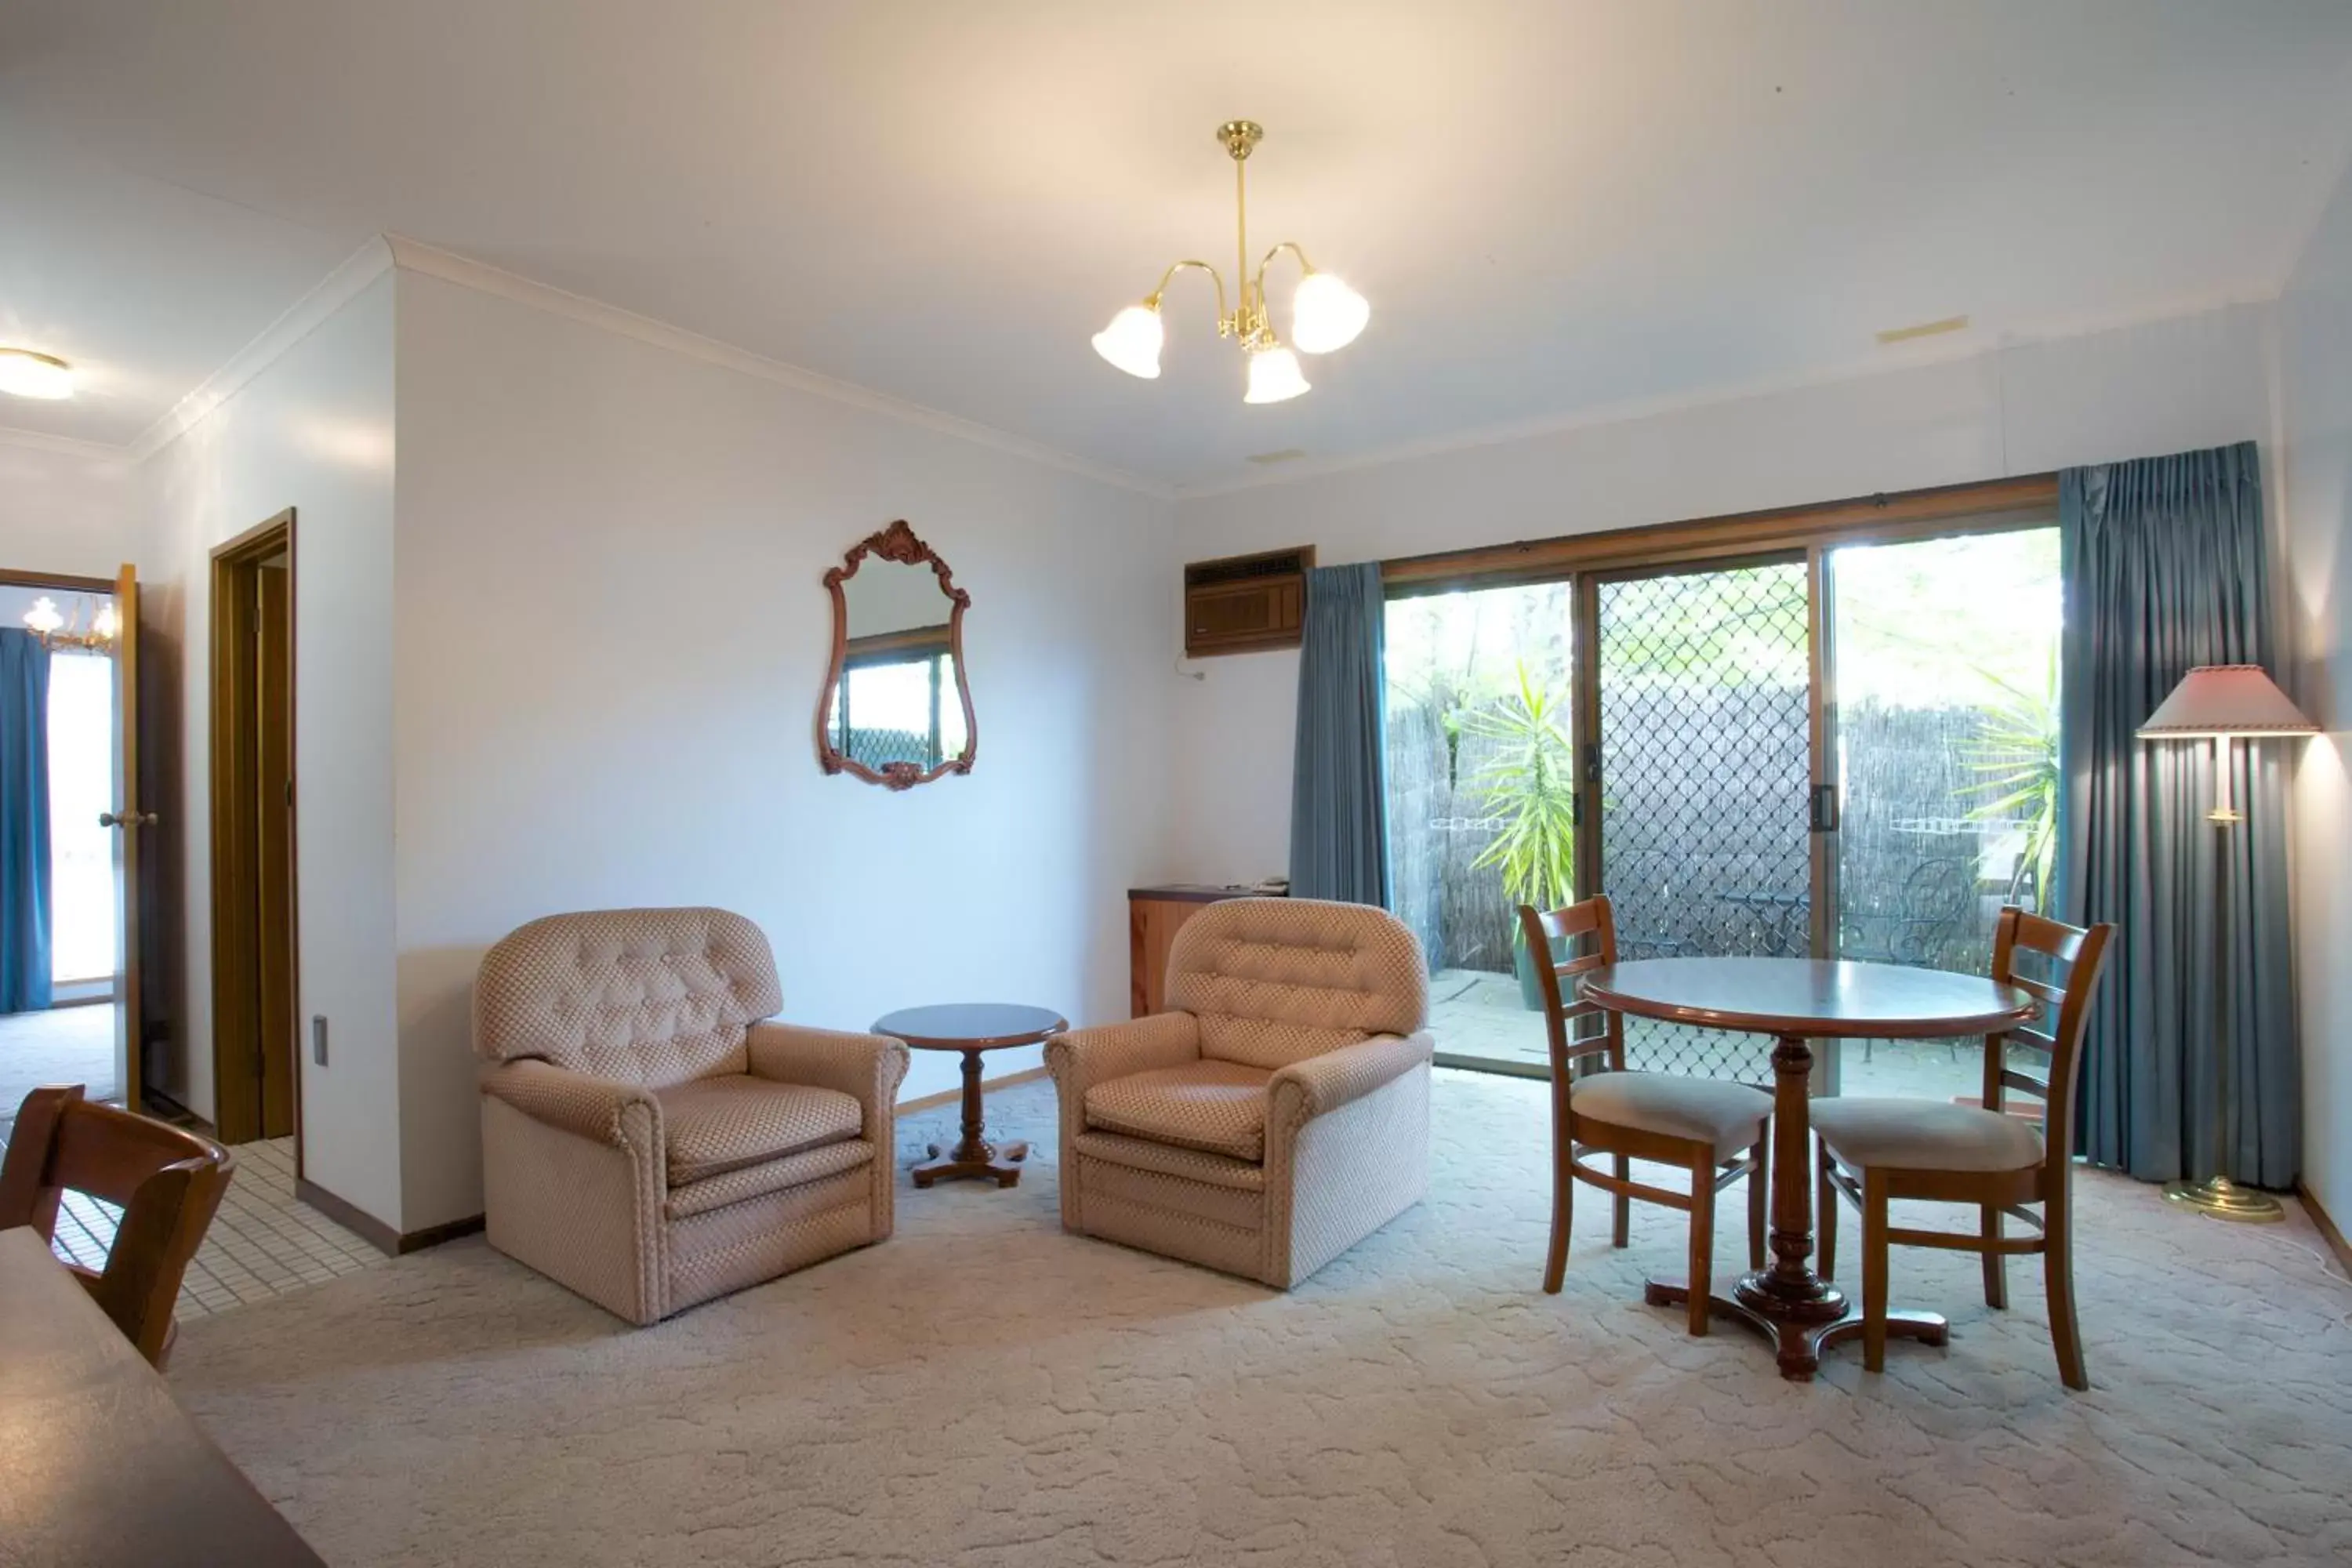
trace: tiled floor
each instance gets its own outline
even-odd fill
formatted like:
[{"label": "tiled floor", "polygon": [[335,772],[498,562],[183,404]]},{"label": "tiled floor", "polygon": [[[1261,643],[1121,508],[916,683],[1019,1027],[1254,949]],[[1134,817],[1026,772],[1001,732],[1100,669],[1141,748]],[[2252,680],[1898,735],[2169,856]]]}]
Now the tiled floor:
[{"label": "tiled floor", "polygon": [[[296,1290],[387,1261],[386,1257],[359,1237],[295,1198],[293,1142],[289,1138],[236,1145],[235,1173],[204,1242],[184,1278],[177,1311],[180,1318],[205,1315]],[[59,1256],[91,1268],[101,1267],[120,1214],[111,1205],[79,1194],[67,1194],[52,1245]]]}]

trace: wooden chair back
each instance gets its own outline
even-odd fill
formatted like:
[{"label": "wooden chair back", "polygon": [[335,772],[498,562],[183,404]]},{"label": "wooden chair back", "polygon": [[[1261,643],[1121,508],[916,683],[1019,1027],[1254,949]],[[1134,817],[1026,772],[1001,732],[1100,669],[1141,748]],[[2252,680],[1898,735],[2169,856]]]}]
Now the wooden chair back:
[{"label": "wooden chair back", "polygon": [[[1617,963],[1617,943],[1612,906],[1605,894],[1547,912],[1522,904],[1518,911],[1522,935],[1538,975],[1549,1036],[1553,1082],[1566,1084],[1578,1063],[1599,1058],[1610,1071],[1625,1070],[1622,1023],[1620,1015],[1578,997],[1574,983],[1579,976]],[[1555,963],[1551,957],[1555,943],[1564,944],[1566,956]],[[1580,1026],[1597,1019],[1599,1027],[1580,1030]]]},{"label": "wooden chair back", "polygon": [[[2001,910],[1995,934],[1991,971],[1993,979],[2025,991],[2042,1004],[2042,1027],[2025,1024],[1986,1037],[1983,1102],[1987,1110],[2004,1110],[2006,1091],[2013,1089],[2041,1099],[2044,1104],[2045,1171],[2063,1174],[2071,1158],[2080,1050],[2092,1000],[2115,927],[2104,921],[2081,929],[2008,905]],[[2006,1055],[2011,1046],[2022,1046],[2046,1055],[2046,1074],[2041,1077],[2010,1065]],[[2042,955],[2058,976],[2048,980],[2021,972],[2020,958],[2028,953]]]},{"label": "wooden chair back", "polygon": [[69,1264],[99,1305],[153,1366],[162,1367],[168,1352],[176,1300],[186,1267],[203,1239],[234,1171],[229,1152],[209,1139],[121,1109],[88,1102],[81,1086],[37,1088],[23,1101],[0,1170],[0,1228],[27,1225],[52,1240],[61,1197],[68,1189],[105,1200],[123,1210],[104,1268],[98,1272]]}]

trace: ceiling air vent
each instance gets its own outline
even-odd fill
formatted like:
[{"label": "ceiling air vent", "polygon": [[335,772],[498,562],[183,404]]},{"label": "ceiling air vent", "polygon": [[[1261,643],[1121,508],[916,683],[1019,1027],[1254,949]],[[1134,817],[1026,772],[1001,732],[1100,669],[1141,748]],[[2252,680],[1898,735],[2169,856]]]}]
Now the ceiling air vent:
[{"label": "ceiling air vent", "polygon": [[1306,572],[1314,565],[1314,547],[1308,546],[1195,563],[1185,565],[1185,653],[1189,658],[1298,647],[1301,637]]}]

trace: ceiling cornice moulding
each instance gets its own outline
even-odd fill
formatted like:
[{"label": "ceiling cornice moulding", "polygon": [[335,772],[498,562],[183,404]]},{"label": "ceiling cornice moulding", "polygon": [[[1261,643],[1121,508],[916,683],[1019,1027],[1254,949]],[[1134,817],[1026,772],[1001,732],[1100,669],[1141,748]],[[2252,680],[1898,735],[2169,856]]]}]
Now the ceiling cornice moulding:
[{"label": "ceiling cornice moulding", "polygon": [[127,466],[130,460],[127,447],[57,435],[46,432],[0,426],[0,445],[55,453],[113,466]]},{"label": "ceiling cornice moulding", "polygon": [[691,358],[968,441],[1099,482],[1162,500],[1173,500],[1172,487],[1000,429],[803,369],[585,296],[579,295],[399,235],[384,236],[396,267],[559,315]]},{"label": "ceiling cornice moulding", "polygon": [[124,450],[131,463],[142,462],[190,430],[392,268],[393,251],[381,237],[372,237],[207,379],[184,396]]},{"label": "ceiling cornice moulding", "polygon": [[1290,485],[1363,469],[1719,406],[1956,363],[1990,362],[2008,353],[2047,343],[2184,321],[2232,310],[2274,308],[2278,296],[2238,291],[2157,310],[2049,324],[2032,331],[2006,331],[1988,342],[1960,337],[1918,341],[1859,360],[1801,374],[1618,403],[1409,441],[1358,453],[1286,462],[1276,469],[1174,488],[1176,501],[1207,500],[1249,490]]}]

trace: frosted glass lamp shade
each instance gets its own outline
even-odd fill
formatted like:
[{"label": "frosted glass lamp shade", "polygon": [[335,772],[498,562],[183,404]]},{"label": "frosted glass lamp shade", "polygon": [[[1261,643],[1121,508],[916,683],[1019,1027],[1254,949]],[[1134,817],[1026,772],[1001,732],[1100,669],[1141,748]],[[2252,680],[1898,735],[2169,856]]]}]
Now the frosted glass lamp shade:
[{"label": "frosted glass lamp shade", "polygon": [[2316,733],[2319,727],[2302,713],[2260,665],[2242,664],[2193,667],[2137,732],[2143,739],[2281,736]]},{"label": "frosted glass lamp shade", "polygon": [[1325,353],[1344,347],[1360,334],[1369,321],[1370,305],[1363,297],[1330,273],[1311,272],[1302,279],[1295,295],[1292,342],[1300,353]]},{"label": "frosted glass lamp shade", "polygon": [[74,387],[72,369],[62,360],[26,350],[8,348],[0,350],[0,391],[26,398],[56,400],[72,397]]},{"label": "frosted glass lamp shade", "polygon": [[1164,328],[1156,307],[1138,303],[1122,309],[1103,331],[1091,339],[1094,348],[1108,363],[1129,374],[1145,379],[1156,379],[1160,374],[1159,359],[1164,342]]},{"label": "frosted glass lamp shade", "polygon": [[1286,348],[1276,347],[1254,351],[1249,357],[1245,404],[1268,404],[1288,400],[1310,391],[1310,384],[1305,379],[1296,355]]},{"label": "frosted glass lamp shade", "polygon": [[37,634],[51,634],[62,629],[64,619],[55,601],[47,595],[37,597],[23,616],[23,623],[30,630]]},{"label": "frosted glass lamp shade", "polygon": [[112,600],[109,600],[99,610],[92,623],[92,633],[108,641],[115,640],[120,631],[120,618]]}]

